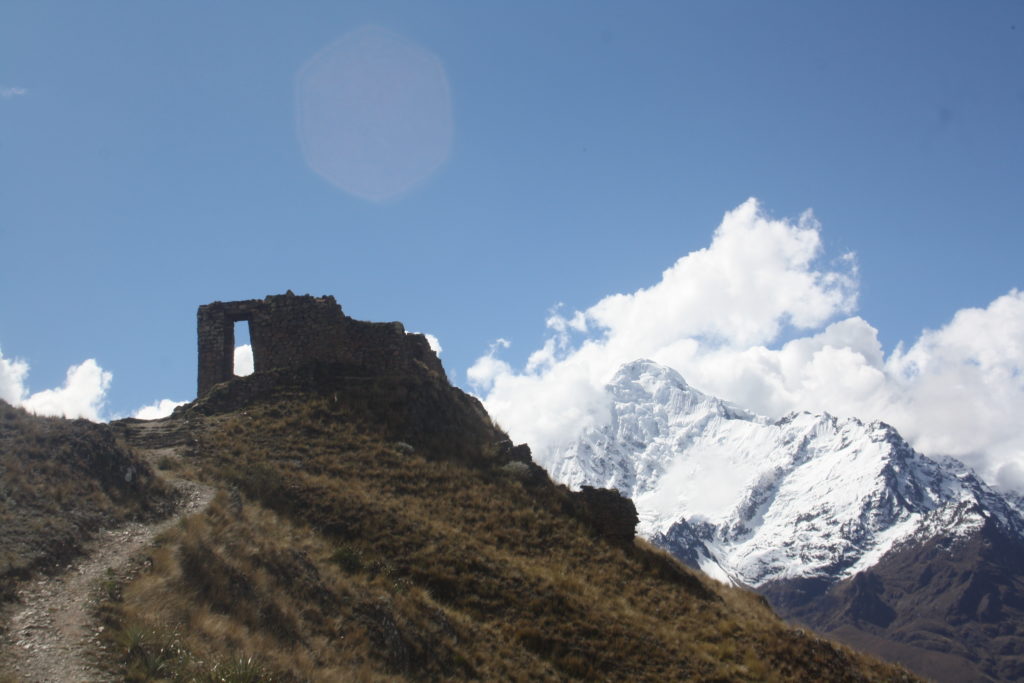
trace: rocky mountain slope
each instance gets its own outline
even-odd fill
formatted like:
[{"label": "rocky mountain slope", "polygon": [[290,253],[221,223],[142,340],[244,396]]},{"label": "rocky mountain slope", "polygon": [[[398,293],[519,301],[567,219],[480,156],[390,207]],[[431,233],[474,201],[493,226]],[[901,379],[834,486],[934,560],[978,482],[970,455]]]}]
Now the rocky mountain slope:
[{"label": "rocky mountain slope", "polygon": [[719,579],[759,589],[783,613],[942,679],[961,680],[964,673],[1013,679],[1023,675],[1022,564],[1015,562],[1024,548],[1024,523],[1016,501],[999,494],[952,458],[931,459],[914,451],[889,424],[798,412],[773,422],[692,388],[673,370],[642,359],[623,366],[607,387],[612,419],[603,427],[591,429],[543,460],[555,479],[567,484],[615,487],[637,503],[641,533],[689,564]]}]

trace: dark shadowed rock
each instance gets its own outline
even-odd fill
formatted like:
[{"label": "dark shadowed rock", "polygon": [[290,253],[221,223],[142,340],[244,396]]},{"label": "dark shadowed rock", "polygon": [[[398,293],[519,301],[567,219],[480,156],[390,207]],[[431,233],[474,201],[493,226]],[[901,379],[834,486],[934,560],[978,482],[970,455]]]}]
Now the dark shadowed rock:
[{"label": "dark shadowed rock", "polygon": [[621,496],[617,490],[601,489],[585,486],[578,492],[573,494],[574,500],[579,502],[585,518],[602,538],[616,545],[631,545],[634,539],[636,526],[639,520],[634,503],[629,499]]}]

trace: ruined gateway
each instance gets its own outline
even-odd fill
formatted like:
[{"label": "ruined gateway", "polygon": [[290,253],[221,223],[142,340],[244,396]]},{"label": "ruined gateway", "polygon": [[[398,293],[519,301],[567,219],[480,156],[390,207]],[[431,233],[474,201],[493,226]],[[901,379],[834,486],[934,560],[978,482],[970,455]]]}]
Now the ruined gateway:
[{"label": "ruined gateway", "polygon": [[197,315],[198,347],[198,398],[205,397],[215,385],[233,379],[234,323],[244,321],[249,324],[255,374],[281,369],[296,368],[313,362],[334,363],[353,366],[369,374],[407,373],[418,366],[445,376],[441,363],[422,334],[407,334],[401,322],[375,323],[355,320],[345,315],[333,296],[294,295],[290,291],[283,295],[271,295],[261,299],[212,303],[200,306]]}]

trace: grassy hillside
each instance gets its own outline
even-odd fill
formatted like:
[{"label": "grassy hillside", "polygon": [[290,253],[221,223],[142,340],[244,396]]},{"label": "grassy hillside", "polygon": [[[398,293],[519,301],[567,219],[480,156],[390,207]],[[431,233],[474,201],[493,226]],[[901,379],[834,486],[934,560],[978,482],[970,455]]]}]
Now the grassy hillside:
[{"label": "grassy hillside", "polygon": [[[692,572],[641,541],[623,540],[614,519],[632,511],[610,499],[599,504],[555,485],[487,419],[479,404],[436,375],[360,378],[343,368],[321,366],[296,375],[270,374],[235,380],[166,421],[165,431],[177,431],[188,456],[173,464],[178,474],[207,480],[223,489],[209,509],[165,535],[139,575],[103,605],[110,664],[131,680],[359,680],[396,679],[564,680],[571,679],[666,680],[899,680],[907,674],[783,624],[753,593],[726,588]],[[123,424],[128,441],[138,437],[136,426]]]},{"label": "grassy hillside", "polygon": [[76,555],[97,529],[116,525],[130,519],[154,518],[170,509],[173,497],[172,490],[154,477],[150,468],[131,453],[109,427],[82,420],[37,417],[0,400],[0,603],[11,597],[15,581],[37,569],[54,570]]}]

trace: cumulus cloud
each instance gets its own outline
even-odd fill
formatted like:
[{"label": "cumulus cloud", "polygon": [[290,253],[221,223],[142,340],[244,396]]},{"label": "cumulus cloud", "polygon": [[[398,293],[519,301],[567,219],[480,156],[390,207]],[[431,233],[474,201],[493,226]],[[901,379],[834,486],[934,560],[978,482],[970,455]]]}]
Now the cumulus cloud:
[{"label": "cumulus cloud", "polygon": [[901,426],[919,448],[925,452],[949,454],[961,458],[991,482],[1003,488],[1024,491],[1024,435],[1020,428],[1020,417],[1024,412],[1024,293],[1014,290],[983,307],[959,310],[947,325],[937,330],[925,331],[910,349],[897,348],[885,364],[898,400],[892,407],[893,422]]},{"label": "cumulus cloud", "polygon": [[752,198],[725,215],[709,247],[684,256],[663,272],[660,282],[632,293],[609,295],[586,310],[563,315],[556,309],[546,320],[552,333],[541,348],[531,354],[523,371],[518,373],[497,357],[501,344],[479,359],[467,373],[472,385],[485,395],[487,406],[517,439],[530,441],[542,460],[544,452],[583,427],[600,422],[608,416],[602,387],[621,364],[644,356],[686,370],[713,353],[733,355],[775,339],[786,326],[808,329],[819,326],[838,314],[851,311],[856,305],[856,269],[852,257],[844,257],[833,270],[816,267],[822,250],[818,224],[808,211],[796,222],[768,218]]},{"label": "cumulus cloud", "polygon": [[474,387],[490,388],[498,378],[506,378],[513,374],[511,366],[506,362],[496,358],[496,354],[500,349],[510,347],[510,342],[500,338],[491,345],[489,352],[484,356],[480,357],[467,371],[467,375],[470,382]]},{"label": "cumulus cloud", "polygon": [[[56,416],[71,418],[85,418],[94,421],[102,421],[110,418],[103,415],[107,392],[112,381],[112,373],[102,369],[93,358],[68,368],[62,387],[30,393],[26,383],[30,367],[26,361],[19,359],[6,359],[0,351],[0,398],[13,405],[20,406],[37,415]],[[154,419],[168,415],[176,406],[185,403],[163,399],[136,410],[132,416],[143,419]]]},{"label": "cumulus cloud", "polygon": [[[558,309],[548,316],[549,337],[519,371],[498,357],[506,342],[497,343],[468,370],[469,381],[483,396],[488,409],[519,441],[529,441],[541,464],[555,447],[587,426],[601,424],[608,419],[608,404],[602,388],[622,363],[645,357],[675,368],[695,387],[771,417],[802,409],[890,421],[923,453],[955,455],[966,461],[992,483],[1004,488],[1024,489],[1024,438],[1019,431],[1019,416],[1024,410],[1024,295],[1014,290],[984,308],[960,311],[941,330],[927,331],[909,348],[898,347],[887,359],[872,325],[855,315],[858,277],[854,256],[847,254],[830,263],[822,263],[821,227],[809,212],[795,221],[770,219],[753,198],[725,215],[708,247],[679,258],[654,285],[635,292],[608,296],[584,311],[563,315]],[[775,345],[784,330],[791,340]]]},{"label": "cumulus cloud", "polygon": [[174,401],[170,399],[162,399],[151,404],[138,409],[132,416],[139,419],[150,420],[157,419],[169,416],[177,406],[184,405],[188,401]]},{"label": "cumulus cloud", "polygon": [[13,405],[19,405],[26,393],[24,382],[30,368],[26,362],[16,359],[5,359],[0,350],[0,399],[4,400]]},{"label": "cumulus cloud", "polygon": [[27,89],[19,87],[0,87],[0,98],[7,99],[27,94]]},{"label": "cumulus cloud", "polygon": [[237,376],[246,376],[251,375],[254,371],[254,363],[252,349],[251,345],[246,344],[238,346],[234,349],[233,362],[234,374]]},{"label": "cumulus cloud", "polygon": [[[31,412],[41,415],[60,416],[71,418],[84,418],[98,422],[105,402],[106,393],[112,379],[112,374],[102,369],[94,359],[87,359],[82,364],[72,366],[68,369],[64,384],[58,388],[40,391],[23,398],[17,403]],[[24,397],[24,385],[22,391]]]},{"label": "cumulus cloud", "polygon": [[828,325],[819,333],[794,339],[775,349],[760,345],[743,348],[726,348],[692,353],[683,359],[671,353],[655,354],[656,359],[682,371],[693,384],[765,415],[778,416],[797,409],[825,410],[838,415],[855,415],[866,418],[879,417],[883,407],[891,403],[892,396],[884,365],[884,354],[875,328],[859,317],[850,317]]}]

